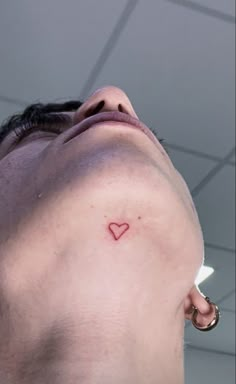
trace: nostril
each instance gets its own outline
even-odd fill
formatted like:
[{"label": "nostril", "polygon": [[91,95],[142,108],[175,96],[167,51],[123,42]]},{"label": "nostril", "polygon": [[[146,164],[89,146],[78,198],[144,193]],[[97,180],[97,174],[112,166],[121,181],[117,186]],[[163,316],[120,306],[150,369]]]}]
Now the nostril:
[{"label": "nostril", "polygon": [[84,115],[85,117],[86,118],[94,115],[98,113],[99,113],[99,111],[103,108],[105,104],[104,100],[103,100],[99,102],[95,107],[93,106],[86,111]]},{"label": "nostril", "polygon": [[[92,106],[84,112],[84,118],[87,118],[97,114],[102,111],[105,111],[104,107],[105,105],[105,101],[103,100],[97,104]],[[129,115],[129,114],[124,107],[120,104],[118,104],[118,108],[119,112],[124,113]],[[115,109],[114,108],[110,109],[112,108],[105,109],[108,111],[117,110],[117,106]]]},{"label": "nostril", "polygon": [[118,110],[121,112],[123,112],[123,109],[121,104],[118,105]]},{"label": "nostril", "polygon": [[120,104],[118,106],[118,110],[121,112],[129,115],[129,114],[125,108]]}]

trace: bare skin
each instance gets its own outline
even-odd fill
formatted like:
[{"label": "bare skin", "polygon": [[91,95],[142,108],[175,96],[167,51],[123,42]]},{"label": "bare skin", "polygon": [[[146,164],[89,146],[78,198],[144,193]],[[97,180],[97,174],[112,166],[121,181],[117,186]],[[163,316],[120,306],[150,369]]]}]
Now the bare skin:
[{"label": "bare skin", "polygon": [[150,384],[155,383],[184,384],[183,340],[185,319],[191,319],[190,311],[193,304],[201,313],[198,320],[205,325],[213,318],[211,308],[193,282],[204,260],[204,242],[197,214],[186,183],[174,167],[168,155],[160,144],[156,145],[141,132],[120,124],[100,124],[67,141],[87,110],[101,100],[105,100],[104,111],[115,110],[120,102],[131,116],[137,116],[126,94],[119,88],[111,86],[97,90],[77,111],[70,113],[72,125],[59,135],[43,132],[32,133],[17,145],[13,144],[15,138],[12,132],[0,146],[0,374],[0,384],[56,383],[107,384]]}]

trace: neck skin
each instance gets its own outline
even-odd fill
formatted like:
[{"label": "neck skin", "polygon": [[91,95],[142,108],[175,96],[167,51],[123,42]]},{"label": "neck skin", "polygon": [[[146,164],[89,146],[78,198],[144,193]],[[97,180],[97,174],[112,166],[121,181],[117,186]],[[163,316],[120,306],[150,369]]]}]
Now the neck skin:
[{"label": "neck skin", "polygon": [[[14,383],[30,383],[32,378],[24,382],[21,376],[28,364],[34,372],[33,383],[38,384],[45,373],[45,381],[52,376],[54,383],[74,383],[76,379],[82,384],[92,383],[115,384],[125,383],[130,384],[147,383],[184,384],[183,359],[184,311],[183,306],[184,294],[190,290],[195,267],[184,277],[190,265],[184,266],[189,255],[190,250],[188,246],[180,248],[183,241],[178,233],[173,236],[169,234],[169,243],[165,240],[166,223],[158,206],[160,202],[142,205],[136,194],[136,202],[126,194],[125,200],[114,205],[114,198],[101,198],[102,189],[80,201],[80,209],[71,206],[72,199],[54,200],[55,206],[60,206],[64,221],[67,225],[67,235],[58,242],[56,249],[52,247],[51,238],[42,243],[42,234],[38,237],[38,230],[43,222],[47,222],[48,231],[53,222],[60,222],[57,209],[52,209],[51,217],[40,205],[40,213],[35,211],[31,216],[29,226],[24,222],[24,234],[8,246],[9,257],[5,260],[15,260],[11,267],[11,276],[19,276],[15,279],[6,279],[8,283],[5,288],[10,297],[14,297],[12,303],[18,316],[14,317],[10,343],[18,358],[15,364],[17,371]],[[114,221],[118,223],[129,223],[130,228],[116,241],[109,231],[109,223]],[[183,233],[194,248],[192,231],[187,221]],[[186,223],[183,217],[177,215],[175,224],[177,228]],[[86,221],[79,219],[75,222],[74,217],[82,218],[86,216]],[[70,213],[72,209],[77,210],[72,218]],[[32,363],[32,356],[37,356],[37,361]],[[140,194],[145,193],[140,184]],[[36,250],[32,261],[32,249]],[[98,203],[105,200],[106,206]],[[166,214],[167,221],[173,219]],[[4,275],[7,277],[7,263]],[[199,251],[193,248],[192,253]],[[40,378],[37,382],[37,371]]]},{"label": "neck skin", "polygon": [[[183,384],[183,358],[184,300],[191,289],[202,261],[202,240],[198,222],[190,205],[169,177],[164,178],[161,173],[151,172],[151,168],[135,168],[128,173],[126,162],[118,179],[113,157],[113,170],[97,170],[87,178],[78,180],[74,176],[68,184],[70,168],[68,166],[63,189],[59,183],[61,179],[47,181],[45,190],[41,189],[40,199],[27,201],[27,208],[21,216],[13,235],[1,243],[2,255],[0,277],[5,314],[1,320],[0,333],[0,372],[6,375],[1,380],[7,384],[38,384],[42,382],[94,384],[142,384]],[[128,223],[129,229],[116,241],[108,228],[111,222],[119,224]],[[148,174],[148,182],[139,174]],[[123,165],[119,159],[119,169]]]},{"label": "neck skin", "polygon": [[[138,242],[124,247],[117,244],[117,250],[112,252],[106,247],[96,253],[96,262],[94,263],[94,251],[85,252],[86,256],[79,274],[80,286],[76,281],[79,273],[75,274],[73,286],[77,290],[69,293],[74,299],[74,308],[73,315],[68,324],[68,317],[61,312],[60,317],[66,328],[66,342],[64,346],[64,366],[60,368],[60,361],[56,366],[56,371],[61,371],[65,381],[71,378],[72,384],[77,376],[77,362],[80,362],[80,378],[84,377],[84,383],[122,384],[120,383],[135,384],[151,383],[184,384],[183,359],[183,345],[184,317],[183,308],[173,301],[173,291],[166,287],[166,276],[157,273],[161,265],[155,258],[163,259],[167,256],[156,253],[151,260],[147,261],[148,253],[147,248],[143,246]],[[65,254],[75,258],[79,257],[78,248],[75,244],[66,250]],[[80,301],[76,300],[76,293],[78,289],[84,294]],[[94,249],[99,250],[100,241],[94,243]],[[68,305],[67,314],[71,311]]]},{"label": "neck skin", "polygon": [[[70,267],[58,270],[58,278],[42,290],[40,304],[26,309],[26,302],[18,302],[24,325],[14,318],[14,330],[11,334],[10,342],[12,347],[8,352],[15,352],[17,358],[14,362],[13,377],[9,384],[18,383],[25,384],[46,382],[51,378],[51,382],[57,384],[78,382],[82,384],[122,384],[154,384],[158,383],[169,384],[184,384],[183,360],[184,316],[182,306],[176,307],[170,291],[163,282],[163,276],[155,272],[158,268],[154,261],[145,263],[143,252],[132,252],[127,247],[127,253],[118,254],[129,259],[130,269],[126,268],[125,263],[112,259],[109,263],[110,254],[96,254],[101,264],[93,264],[90,252],[86,255],[87,262],[79,262],[83,267],[80,272],[73,275]],[[72,246],[62,257],[78,258],[78,251]],[[134,257],[138,258],[140,264],[131,271],[131,267]],[[28,381],[23,380],[24,372],[27,372]],[[34,371],[32,377],[27,371]],[[82,292],[79,299],[78,292]],[[34,298],[37,297],[35,289]]]}]

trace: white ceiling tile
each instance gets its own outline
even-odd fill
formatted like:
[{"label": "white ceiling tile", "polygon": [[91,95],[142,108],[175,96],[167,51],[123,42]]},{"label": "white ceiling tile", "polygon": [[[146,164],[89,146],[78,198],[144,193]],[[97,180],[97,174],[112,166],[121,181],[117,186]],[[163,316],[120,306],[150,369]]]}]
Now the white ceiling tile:
[{"label": "white ceiling tile", "polygon": [[218,156],[225,156],[235,141],[235,121],[234,106],[235,94],[234,90],[235,66],[234,45],[235,41],[234,26],[214,19],[210,19],[197,12],[191,12],[183,7],[174,6],[169,2],[150,0],[147,2],[139,2],[120,38],[91,90],[91,92],[105,84],[117,85],[126,91],[132,102],[140,119],[156,130],[159,136],[164,137],[168,142],[177,144]]},{"label": "white ceiling tile", "polygon": [[235,162],[235,153],[234,153],[231,159],[231,161]]},{"label": "white ceiling tile", "polygon": [[48,100],[67,97],[78,97],[82,88],[111,33],[126,4],[126,0],[113,1],[107,0],[96,1],[92,0],[81,1],[73,0],[43,0],[39,1],[33,0],[14,0],[1,3],[0,22],[0,45],[1,67],[0,74],[1,94],[10,97],[14,97],[27,102],[43,99]]},{"label": "white ceiling tile", "polygon": [[223,300],[221,304],[223,308],[231,311],[235,311],[235,304],[236,300],[235,295],[235,290],[227,299]]},{"label": "white ceiling tile", "polygon": [[12,115],[16,113],[22,112],[24,106],[20,107],[10,103],[4,102],[0,100],[0,126],[3,122],[3,121]]},{"label": "white ceiling tile", "polygon": [[216,328],[208,332],[202,332],[195,329],[192,325],[185,328],[185,340],[187,344],[195,346],[200,348],[204,348],[214,350],[221,352],[230,353],[235,354],[235,313],[223,312],[222,311],[220,320]]},{"label": "white ceiling tile", "polygon": [[185,370],[184,384],[235,384],[235,357],[236,356],[222,353],[215,353],[209,350],[196,349],[190,346],[186,346],[184,353],[184,358],[185,362],[184,366]]},{"label": "white ceiling tile", "polygon": [[203,230],[204,238],[205,242],[235,249],[235,167],[226,165],[203,189],[198,195],[194,197],[194,200],[199,217]]},{"label": "white ceiling tile", "polygon": [[213,167],[215,166],[216,162],[208,159],[197,157],[193,155],[171,149],[172,148],[167,148],[170,157],[174,165],[184,178],[190,190],[193,190],[200,182]]},{"label": "white ceiling tile", "polygon": [[235,16],[235,0],[195,0],[194,2],[203,6],[205,6],[212,9],[223,12],[230,15]]}]

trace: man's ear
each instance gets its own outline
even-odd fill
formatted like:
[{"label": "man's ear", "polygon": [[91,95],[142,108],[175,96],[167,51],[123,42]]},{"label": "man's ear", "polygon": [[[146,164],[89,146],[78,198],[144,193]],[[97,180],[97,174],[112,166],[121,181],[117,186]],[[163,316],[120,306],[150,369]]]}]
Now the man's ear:
[{"label": "man's ear", "polygon": [[213,306],[208,303],[205,299],[205,296],[200,292],[199,288],[195,285],[194,285],[187,296],[184,301],[184,305],[185,319],[191,320],[192,318],[193,306],[197,308],[199,313],[198,317],[198,321],[203,325],[207,324],[211,321],[214,316],[215,311],[214,310]]}]

